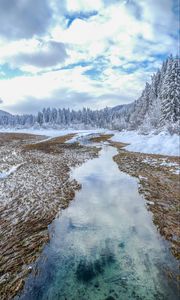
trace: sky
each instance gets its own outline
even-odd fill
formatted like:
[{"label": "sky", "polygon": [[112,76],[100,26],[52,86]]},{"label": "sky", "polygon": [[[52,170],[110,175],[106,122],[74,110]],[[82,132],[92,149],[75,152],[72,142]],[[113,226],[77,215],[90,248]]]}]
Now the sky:
[{"label": "sky", "polygon": [[96,109],[130,103],[139,97],[146,82],[150,80],[151,76],[171,53],[176,55],[178,51],[178,40],[179,26],[178,22],[179,0],[70,0],[0,0],[0,109],[6,110],[12,113],[35,113],[45,107],[50,107],[78,109],[85,107]]}]

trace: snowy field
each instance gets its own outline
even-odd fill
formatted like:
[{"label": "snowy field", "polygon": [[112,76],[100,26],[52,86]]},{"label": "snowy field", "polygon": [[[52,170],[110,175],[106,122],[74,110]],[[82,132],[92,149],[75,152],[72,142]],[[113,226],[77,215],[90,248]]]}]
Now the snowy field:
[{"label": "snowy field", "polygon": [[131,144],[126,147],[127,150],[132,151],[144,153],[159,154],[174,156],[178,156],[180,153],[179,146],[180,148],[180,138],[177,134],[171,135],[167,133],[163,132],[162,132],[157,135],[151,134],[145,135],[141,135],[134,131],[126,131],[122,132],[115,132],[114,136],[112,138],[113,141],[128,143]]},{"label": "snowy field", "polygon": [[82,130],[75,130],[70,128],[70,129],[61,130],[49,129],[37,129],[39,130],[31,129],[27,129],[15,130],[9,129],[1,130],[1,132],[13,132],[26,133],[40,135],[44,135],[50,137],[55,137],[65,135],[70,133],[74,133],[78,134],[70,141],[73,142],[79,140],[83,137],[87,136],[90,134],[106,133],[110,133],[114,134],[111,140],[114,141],[127,143],[131,144],[126,147],[127,150],[132,151],[144,153],[159,154],[174,156],[178,156],[180,153],[180,138],[177,134],[171,135],[165,132],[162,132],[156,135],[154,134],[142,135],[135,131],[126,131],[120,132],[116,131],[112,131],[104,129]]},{"label": "snowy field", "polygon": [[95,133],[95,134],[100,133],[107,132],[107,130],[103,129],[84,130],[76,130],[72,128],[62,130],[54,129],[34,129],[31,128],[27,129],[0,129],[0,132],[17,133],[25,133],[30,134],[41,135],[53,138],[54,137],[56,137],[66,135],[72,133],[76,133],[78,137],[83,136],[84,136]]}]

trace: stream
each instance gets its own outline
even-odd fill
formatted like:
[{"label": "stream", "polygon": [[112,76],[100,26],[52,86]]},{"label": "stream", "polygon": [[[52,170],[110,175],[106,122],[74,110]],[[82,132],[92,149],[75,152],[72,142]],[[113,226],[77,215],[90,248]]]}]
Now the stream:
[{"label": "stream", "polygon": [[50,241],[45,247],[35,266],[35,270],[31,273],[26,281],[24,289],[20,295],[14,299],[29,300],[110,300],[116,299],[127,300],[135,299],[144,300],[178,300],[178,293],[176,284],[167,278],[166,270],[177,270],[177,263],[169,251],[169,245],[159,234],[152,221],[152,214],[147,210],[145,201],[138,191],[138,181],[126,174],[119,171],[118,167],[111,157],[117,154],[116,149],[110,146],[104,145],[98,158],[89,161],[72,171],[72,177],[82,184],[82,189],[78,192],[68,208],[62,211],[49,227]]}]

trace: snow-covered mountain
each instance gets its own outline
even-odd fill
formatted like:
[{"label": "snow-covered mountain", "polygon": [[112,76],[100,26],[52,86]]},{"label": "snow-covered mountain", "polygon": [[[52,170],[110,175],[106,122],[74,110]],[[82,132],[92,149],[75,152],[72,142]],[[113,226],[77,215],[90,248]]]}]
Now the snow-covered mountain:
[{"label": "snow-covered mountain", "polygon": [[5,117],[10,117],[11,115],[11,114],[5,111],[1,110],[0,111],[0,118]]},{"label": "snow-covered mountain", "polygon": [[121,105],[111,108],[107,108],[99,110],[91,110],[88,108],[83,108],[82,110],[76,111],[68,109],[45,108],[35,116],[31,115],[12,115],[2,111],[0,111],[0,127],[29,127],[33,126],[38,127],[67,128],[67,127],[82,128],[104,128],[122,130],[122,129],[133,130],[140,130],[143,134],[155,129],[160,130],[165,127],[171,132],[177,132],[179,128],[180,114],[179,115],[180,103],[180,63],[178,58],[170,56],[163,64],[161,68],[152,77],[150,83],[146,83],[145,87],[139,99],[127,105]]}]

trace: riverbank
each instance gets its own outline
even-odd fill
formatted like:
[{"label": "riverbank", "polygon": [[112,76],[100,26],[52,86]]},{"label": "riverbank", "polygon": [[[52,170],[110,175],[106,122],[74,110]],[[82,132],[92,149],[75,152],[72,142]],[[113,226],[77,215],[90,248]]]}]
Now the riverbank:
[{"label": "riverbank", "polygon": [[[70,168],[80,165],[87,160],[98,156],[99,149],[97,147],[98,143],[104,142],[118,149],[119,153],[113,157],[120,170],[139,179],[139,192],[145,197],[148,209],[152,212],[154,222],[158,228],[161,235],[171,243],[171,251],[176,258],[179,259],[179,244],[178,240],[180,236],[178,215],[179,207],[179,177],[178,175],[179,163],[178,157],[148,154],[127,151],[123,149],[127,144],[110,140],[113,134],[100,134],[96,133],[95,137],[86,134],[87,141],[94,142],[94,147],[83,146],[79,144],[75,133],[65,135],[49,139],[45,136],[15,133],[0,133],[0,154],[2,158],[0,164],[0,190],[2,191],[0,196],[1,228],[1,249],[0,276],[1,299],[11,299],[23,287],[25,278],[32,268],[31,265],[39,256],[45,244],[49,240],[48,231],[48,226],[61,210],[67,207],[70,201],[74,198],[76,190],[81,189],[78,182],[70,179]],[[167,274],[175,280],[173,272],[167,270]],[[66,143],[69,139],[71,143]]]},{"label": "riverbank", "polygon": [[179,212],[180,195],[179,174],[179,158],[175,156],[168,156],[147,154],[123,150],[123,145],[116,145],[120,153],[113,158],[118,165],[119,169],[124,172],[139,179],[139,192],[142,193],[147,201],[147,207],[153,214],[153,221],[162,236],[171,243],[171,253],[178,259],[180,259],[180,247]]},{"label": "riverbank", "polygon": [[137,152],[133,152],[123,149],[130,144],[110,140],[111,136],[102,134],[98,137],[90,139],[95,142],[107,141],[112,146],[117,148],[120,153],[113,158],[116,163],[117,163],[120,170],[130,175],[139,179],[139,192],[144,196],[147,201],[147,207],[153,214],[153,221],[162,236],[171,243],[171,251],[175,258],[179,260],[180,258],[180,226],[179,219],[180,187],[179,174],[180,158],[177,156],[172,156],[153,154],[149,154]]},{"label": "riverbank", "polygon": [[138,180],[119,170],[117,165],[112,158],[118,153],[116,149],[104,143],[98,157],[72,170],[71,176],[82,184],[82,189],[76,194],[74,199],[64,211],[54,220],[49,228],[50,240],[43,250],[42,254],[34,265],[32,273],[27,278],[23,291],[15,299],[19,300],[50,299],[56,300],[63,299],[87,299],[91,300],[120,299],[159,300],[165,299],[178,300],[178,292],[175,280],[167,277],[166,269],[176,272],[178,268],[177,262],[168,249],[168,245],[157,231],[152,221],[152,215],[147,211],[143,197],[138,191]]},{"label": "riverbank", "polygon": [[[0,205],[1,221],[0,225],[1,239],[0,286],[1,292],[1,299],[11,299],[23,287],[24,279],[31,270],[31,265],[39,255],[45,243],[49,240],[48,231],[48,226],[59,212],[63,209],[67,207],[69,203],[74,197],[76,190],[80,189],[80,185],[77,181],[70,179],[70,168],[81,164],[87,160],[98,156],[99,149],[92,147],[88,147],[82,146],[77,143],[71,144],[65,142],[75,136],[71,134],[64,136],[47,140],[43,140],[47,137],[26,134],[10,133],[0,133],[0,139],[1,143],[0,152],[1,157],[0,170],[3,175],[0,181],[0,188],[1,192],[0,199]],[[11,168],[14,168],[14,172],[8,173]]]}]

